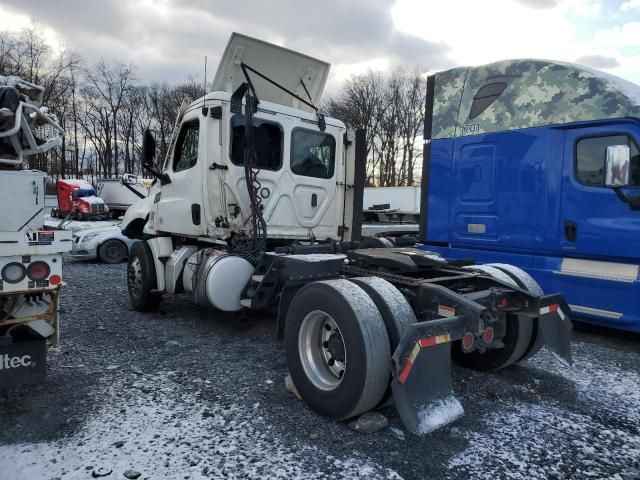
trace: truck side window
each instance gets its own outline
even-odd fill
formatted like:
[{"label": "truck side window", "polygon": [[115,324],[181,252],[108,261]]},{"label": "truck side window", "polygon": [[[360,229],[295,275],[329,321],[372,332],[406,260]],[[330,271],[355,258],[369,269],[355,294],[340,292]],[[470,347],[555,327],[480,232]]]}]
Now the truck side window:
[{"label": "truck side window", "polygon": [[635,187],[640,186],[640,156],[638,148],[633,139],[626,135],[613,135],[609,136],[592,137],[580,139],[577,143],[576,148],[576,161],[575,172],[576,178],[580,183],[590,186],[604,186],[604,174],[606,154],[606,150],[608,146],[617,145],[628,145],[630,149],[631,160],[630,185]]},{"label": "truck side window", "polygon": [[[283,137],[282,128],[278,124],[260,119],[254,118],[254,129],[255,148],[257,159],[255,167],[260,169],[273,170],[279,170],[282,165],[282,149]],[[231,119],[232,136],[231,143],[231,159],[234,165],[244,166],[244,146],[245,124],[245,116],[236,114]]]},{"label": "truck side window", "polygon": [[191,168],[196,165],[198,154],[199,128],[199,119],[194,119],[183,124],[180,131],[176,144],[174,152],[173,166],[173,170],[177,172]]},{"label": "truck side window", "polygon": [[295,128],[292,133],[291,160],[290,159],[292,172],[299,175],[325,179],[333,178],[335,166],[335,140],[333,136],[328,134],[322,133],[317,131]]}]

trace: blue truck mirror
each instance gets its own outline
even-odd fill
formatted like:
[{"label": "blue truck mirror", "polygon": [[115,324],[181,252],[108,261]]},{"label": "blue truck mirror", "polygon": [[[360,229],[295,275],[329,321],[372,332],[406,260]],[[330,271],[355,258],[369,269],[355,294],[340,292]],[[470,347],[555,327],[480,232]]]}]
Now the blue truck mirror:
[{"label": "blue truck mirror", "polygon": [[629,185],[630,169],[630,148],[626,145],[612,145],[607,147],[606,151],[605,170],[605,186],[610,187],[623,187]]}]

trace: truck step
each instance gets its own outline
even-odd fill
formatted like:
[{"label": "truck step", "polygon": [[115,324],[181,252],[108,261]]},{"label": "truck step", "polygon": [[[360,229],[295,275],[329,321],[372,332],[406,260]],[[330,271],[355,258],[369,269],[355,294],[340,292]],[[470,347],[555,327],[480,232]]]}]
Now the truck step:
[{"label": "truck step", "polygon": [[246,299],[241,299],[240,302],[241,305],[248,308],[251,308],[252,302],[252,300],[248,298]]},{"label": "truck step", "polygon": [[252,275],[252,279],[254,282],[261,283],[264,278],[264,275]]}]

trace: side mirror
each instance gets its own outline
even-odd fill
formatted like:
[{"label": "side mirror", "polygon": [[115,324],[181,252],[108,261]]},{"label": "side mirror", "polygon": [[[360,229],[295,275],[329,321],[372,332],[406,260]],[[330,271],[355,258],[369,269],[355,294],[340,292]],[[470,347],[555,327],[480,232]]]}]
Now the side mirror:
[{"label": "side mirror", "polygon": [[160,180],[161,185],[171,184],[170,177],[165,173],[163,173],[156,169],[154,165],[154,161],[156,148],[156,142],[154,137],[149,129],[146,129],[143,134],[142,147],[142,166],[152,174],[156,178]]},{"label": "side mirror", "polygon": [[138,179],[136,175],[129,173],[124,173],[121,178],[121,180],[123,184],[132,185],[137,185],[138,181]]},{"label": "side mirror", "polygon": [[143,165],[148,166],[153,166],[154,162],[156,147],[156,142],[150,130],[146,129],[143,134],[142,147],[142,161]]},{"label": "side mirror", "polygon": [[630,148],[626,145],[613,145],[607,147],[606,151],[605,170],[605,186],[614,188],[627,186],[629,184],[630,172]]}]

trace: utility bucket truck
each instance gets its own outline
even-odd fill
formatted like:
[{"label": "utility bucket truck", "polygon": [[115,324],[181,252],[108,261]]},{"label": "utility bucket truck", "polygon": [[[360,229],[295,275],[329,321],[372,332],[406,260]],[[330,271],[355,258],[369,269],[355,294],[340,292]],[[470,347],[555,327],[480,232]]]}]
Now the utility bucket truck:
[{"label": "utility bucket truck", "polygon": [[46,174],[40,171],[21,169],[24,156],[43,153],[60,144],[62,129],[41,104],[44,89],[16,77],[0,77],[0,206],[0,310],[0,388],[21,384],[35,383],[44,380],[46,373],[46,342],[57,344],[59,333],[58,302],[62,278],[62,253],[71,250],[71,231],[44,230],[45,182]]},{"label": "utility bucket truck", "polygon": [[245,309],[272,311],[277,317],[277,336],[283,339],[291,378],[301,396],[314,410],[335,419],[348,419],[392,400],[409,431],[422,435],[458,418],[464,410],[452,392],[452,360],[465,367],[483,371],[500,370],[536,354],[545,344],[564,364],[571,365],[569,309],[560,295],[543,295],[531,278],[520,269],[477,266],[468,261],[447,262],[438,254],[416,249],[414,238],[361,238],[365,158],[364,131],[350,132],[339,119],[325,118],[317,108],[330,67],[324,61],[233,33],[212,84],[215,91],[180,109],[168,155],[159,165],[154,163],[155,141],[148,131],[143,142],[144,167],[157,178],[147,197],[128,208],[121,227],[126,235],[144,240],[133,245],[129,258],[127,278],[131,304],[139,311],[154,311],[163,296],[186,294],[198,304],[224,311]]}]

